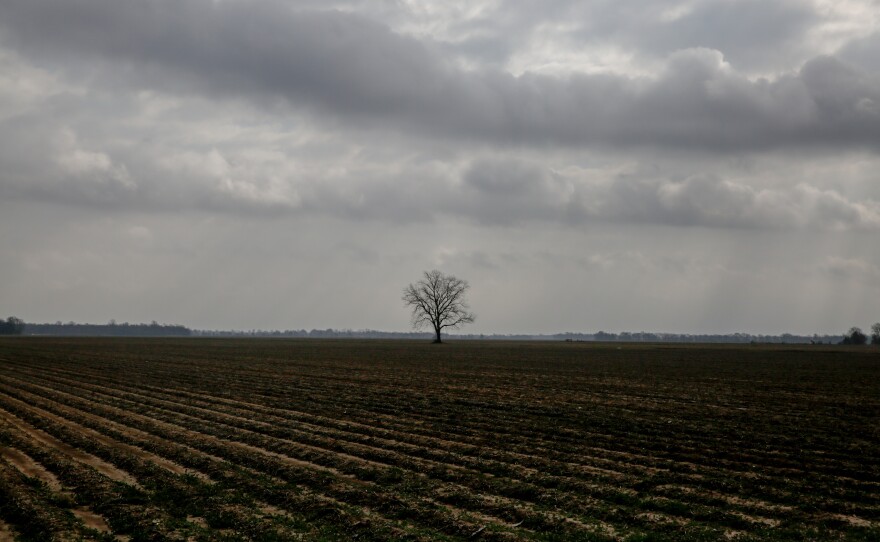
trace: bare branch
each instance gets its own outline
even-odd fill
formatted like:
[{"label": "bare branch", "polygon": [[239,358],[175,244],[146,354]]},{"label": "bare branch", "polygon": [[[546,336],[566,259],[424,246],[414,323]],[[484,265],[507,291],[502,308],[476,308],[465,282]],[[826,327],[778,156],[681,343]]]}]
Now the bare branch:
[{"label": "bare branch", "polygon": [[435,342],[440,342],[441,330],[448,328],[456,328],[464,324],[471,323],[475,320],[475,315],[469,311],[469,307],[464,298],[469,286],[466,281],[450,275],[445,275],[437,270],[425,271],[423,279],[414,284],[410,284],[404,289],[402,299],[405,305],[411,308],[411,321],[414,328],[418,329],[429,326],[433,328],[436,336]]}]

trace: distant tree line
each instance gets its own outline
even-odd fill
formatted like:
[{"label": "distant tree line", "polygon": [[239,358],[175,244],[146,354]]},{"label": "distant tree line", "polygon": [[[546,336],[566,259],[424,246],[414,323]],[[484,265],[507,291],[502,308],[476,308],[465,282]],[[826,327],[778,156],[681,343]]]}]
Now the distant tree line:
[{"label": "distant tree line", "polygon": [[[148,324],[117,323],[112,320],[107,324],[83,324],[72,322],[60,322],[39,324],[27,323],[16,317],[10,317],[5,320],[0,319],[0,335],[92,336],[97,337],[180,337],[191,336],[216,337],[313,338],[392,339],[409,339],[420,340],[429,339],[434,335],[429,332],[395,332],[371,330],[332,329],[250,330],[193,330],[181,325],[164,325],[154,321]],[[456,340],[524,340],[686,343],[728,343],[737,344],[760,343],[783,344],[842,344],[863,345],[869,343],[880,346],[880,322],[871,326],[869,336],[856,326],[843,335],[796,335],[792,334],[770,335],[740,333],[728,334],[688,334],[637,332],[612,333],[601,331],[593,333],[572,332],[552,334],[450,334],[448,338]]]},{"label": "distant tree line", "polygon": [[[630,342],[683,343],[721,343],[740,344],[759,343],[782,344],[832,344],[841,343],[842,335],[798,335],[790,334],[770,335],[739,333],[729,334],[687,334],[636,332],[611,333],[600,331],[595,333],[582,333],[572,332],[552,334],[449,334],[447,338],[455,340],[492,340],[571,341]],[[233,330],[193,330],[193,336],[220,337],[309,338],[394,339],[410,339],[419,340],[430,339],[434,334],[421,332],[391,332],[366,329],[362,330],[340,329],[326,328],[328,329],[260,330],[239,331]]]},{"label": "distant tree line", "polygon": [[880,345],[880,322],[871,325],[871,334],[869,338],[859,327],[853,327],[849,330],[840,343],[842,344],[859,345],[867,344],[870,338],[870,343],[874,345]]},{"label": "distant tree line", "polygon": [[328,328],[327,329],[271,330],[251,330],[247,331],[235,330],[193,330],[193,336],[212,337],[238,337],[242,338],[249,337],[276,338],[342,338],[363,339],[367,338],[374,339],[427,339],[432,337],[432,333],[418,332],[393,332],[370,330],[358,330],[344,329],[340,330]]},{"label": "distant tree line", "polygon": [[118,323],[112,320],[107,324],[84,324],[72,322],[63,323],[59,321],[53,324],[47,323],[39,324],[23,323],[23,328],[20,334],[31,336],[41,335],[52,336],[79,336],[102,337],[183,337],[192,335],[192,330],[182,325],[164,325],[154,321],[149,324],[142,323],[138,324]]},{"label": "distant tree line", "polygon": [[21,335],[23,332],[25,324],[22,320],[13,316],[9,316],[6,320],[0,320],[0,335]]},{"label": "distant tree line", "polygon": [[687,334],[640,332],[630,332],[612,333],[601,331],[592,334],[584,333],[564,333],[553,335],[557,340],[578,341],[623,342],[695,343],[717,343],[740,344],[760,343],[779,344],[834,344],[841,340],[841,335],[798,335],[787,333],[775,335],[741,333],[723,334]]}]

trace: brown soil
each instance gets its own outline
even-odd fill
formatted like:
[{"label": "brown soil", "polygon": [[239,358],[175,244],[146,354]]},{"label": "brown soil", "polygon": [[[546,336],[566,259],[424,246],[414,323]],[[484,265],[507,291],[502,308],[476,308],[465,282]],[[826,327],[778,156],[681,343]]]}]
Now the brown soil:
[{"label": "brown soil", "polygon": [[[104,517],[94,512],[87,507],[78,507],[70,510],[73,515],[80,519],[87,528],[93,529],[106,534],[112,534],[112,530]],[[128,542],[131,538],[126,535],[113,535],[115,539],[121,542]]]},{"label": "brown soil", "polygon": [[769,527],[776,527],[782,522],[776,519],[753,515],[737,511],[731,511],[731,513],[753,524],[766,526]]},{"label": "brown soil", "polygon": [[[10,447],[5,447],[0,450],[0,457],[8,461],[26,476],[32,477],[42,480],[52,491],[71,496],[70,492],[64,489],[57,477],[25,453]],[[104,518],[85,507],[80,507],[69,510],[81,520],[86,527],[91,528],[103,533],[112,533],[111,529]],[[14,538],[10,527],[0,520],[0,542],[12,541]],[[128,537],[117,536],[118,540],[128,541]]]},{"label": "brown soil", "polygon": [[112,531],[105,519],[101,516],[93,512],[86,507],[78,507],[70,510],[74,515],[82,521],[85,526],[103,533],[111,533]]},{"label": "brown soil", "polygon": [[[215,401],[281,417],[286,415],[324,423],[328,425],[319,425],[299,420],[298,425],[304,430],[335,430],[343,436],[348,433],[361,434],[348,428],[358,428],[372,432],[376,430],[375,426],[347,420],[343,423],[339,420],[302,411],[267,406],[256,403],[225,398],[219,398],[205,394],[195,393],[181,393],[180,395],[197,397],[207,401]],[[417,441],[418,445],[393,438],[400,431],[384,428],[381,435],[372,438],[378,444],[405,446],[429,446],[449,450],[461,447],[476,449],[474,445],[448,438],[408,435],[409,439]],[[617,471],[569,461],[566,465],[583,473],[601,474],[614,477],[624,478],[628,475]],[[525,474],[535,474],[539,470],[520,466],[517,461],[524,459],[541,460],[541,456],[519,452],[506,452],[514,462],[506,462],[510,465],[514,465]],[[667,469],[659,469],[637,464],[625,464],[619,461],[618,464],[637,467],[644,471],[653,474]],[[394,416],[377,415],[378,418],[399,422],[399,418]]]},{"label": "brown soil", "polygon": [[7,524],[0,518],[0,542],[14,542],[14,533],[11,527]]},{"label": "brown soil", "polygon": [[680,517],[658,512],[644,512],[646,513],[637,514],[636,517],[656,524],[665,525],[687,525],[688,520]]},{"label": "brown soil", "polygon": [[[19,449],[42,461],[31,445],[49,448],[21,426],[31,425],[105,459],[107,449],[120,452],[111,461],[145,483],[154,464],[180,474],[192,465],[217,480],[240,481],[247,505],[212,504],[212,511],[268,531],[308,521],[382,539],[484,538],[498,540],[541,538],[539,531],[558,531],[561,537],[595,533],[615,540],[653,532],[691,534],[706,532],[719,539],[772,539],[783,524],[791,536],[825,532],[828,538],[867,537],[878,527],[877,434],[879,368],[865,351],[778,348],[460,343],[438,350],[404,342],[56,340],[1,341],[0,425],[23,442]],[[12,451],[0,464],[13,477],[33,466]],[[190,527],[205,536],[243,536],[239,531],[201,533],[202,518],[192,517]],[[195,480],[180,479],[181,488],[195,496],[201,488]],[[150,501],[149,514],[166,515],[166,503]],[[248,483],[249,474],[267,476],[265,484]],[[139,458],[136,469],[122,460]]]},{"label": "brown soil", "polygon": [[[151,419],[151,423],[157,423],[201,438],[223,443],[228,446],[275,458],[284,463],[330,473],[349,482],[370,485],[352,475],[333,468],[268,450],[264,448],[240,442],[217,438],[194,432],[182,426]],[[425,496],[421,500],[446,510],[460,521],[468,521],[464,518],[479,521],[475,525],[491,524],[508,528],[514,525],[502,519],[473,510],[469,510],[447,503],[443,503]],[[489,499],[497,503],[516,504],[521,508],[556,520],[592,530],[595,526],[588,526],[572,518],[539,512],[532,505],[526,505],[513,499],[497,495],[487,496],[483,495],[482,500]],[[337,457],[341,457],[356,463],[382,468],[389,468],[388,464],[349,454],[338,452],[334,452]],[[193,411],[207,413],[232,420],[253,422],[249,418],[234,415],[210,409],[190,406]],[[275,439],[281,442],[288,443],[308,449],[327,452],[324,448],[287,439]],[[413,457],[414,461],[424,464],[442,465],[451,470],[467,470],[461,467]],[[444,485],[448,490],[474,493],[472,489],[458,484],[448,483]],[[171,406],[179,406],[183,403],[156,398],[152,398],[157,402]],[[361,449],[374,449],[373,446],[351,443],[355,447]],[[150,397],[131,391],[126,392],[133,397]],[[525,469],[521,467],[521,471],[538,472],[533,469]],[[585,501],[598,501],[584,496]],[[187,413],[188,418],[199,418]],[[515,530],[528,530],[519,527]],[[420,477],[425,474],[416,472]],[[100,389],[100,386],[88,386]],[[608,533],[605,528],[599,530]],[[134,414],[127,411],[128,416]]]},{"label": "brown soil", "polygon": [[874,522],[852,515],[836,514],[832,514],[831,517],[838,520],[846,522],[851,525],[855,527],[873,528],[880,527],[880,522]]},{"label": "brown soil", "polygon": [[206,519],[202,517],[194,516],[187,516],[186,519],[187,522],[197,525],[203,528],[208,528],[209,526]]},{"label": "brown soil", "polygon": [[[79,409],[73,409],[86,416],[100,422],[111,425],[121,432],[127,434],[150,440],[162,440],[152,434],[114,421],[104,417],[83,411]],[[162,427],[177,430],[181,429],[178,426],[170,424],[131,412],[126,411],[109,405],[101,405],[104,409],[140,419],[147,420]],[[181,466],[166,459],[160,458],[169,463],[175,465],[175,468],[182,469],[183,473],[193,475],[205,481],[211,481],[209,476],[201,472],[195,471]],[[182,442],[176,443],[198,453],[215,461],[226,462],[221,458],[195,449]],[[77,396],[58,390],[54,390],[45,386],[41,386],[36,384],[30,384],[36,387],[48,390],[52,392],[66,397],[77,398]]]},{"label": "brown soil", "polygon": [[[176,474],[187,474],[189,471],[180,465],[143,449],[138,447],[119,442],[116,440],[90,428],[85,427],[77,423],[34,406],[30,406],[31,409],[37,411],[39,415],[46,418],[71,427],[78,432],[112,448],[123,450],[142,459],[153,462],[159,466]],[[86,413],[81,413],[88,417],[109,424],[130,429],[115,422]],[[13,399],[9,398],[10,401],[24,404]]]},{"label": "brown soil", "polygon": [[55,476],[44,467],[29,456],[19,450],[9,447],[0,448],[0,457],[6,460],[14,466],[25,475],[39,479],[46,483],[48,487],[54,491],[61,491],[61,483]]},{"label": "brown soil", "polygon": [[[746,498],[703,489],[698,489],[690,486],[669,484],[667,485],[657,486],[656,490],[669,489],[677,490],[687,494],[691,494],[714,498],[721,499],[733,506],[743,507],[756,509],[768,513],[788,513],[794,509],[790,506],[782,505],[770,503],[759,499],[751,498]],[[751,515],[740,512],[736,512],[736,514],[752,523],[774,526],[779,524],[778,520]]]},{"label": "brown soil", "polygon": [[[77,461],[92,467],[111,479],[139,487],[138,483],[131,475],[92,455],[75,448],[36,428],[5,410],[0,410],[0,419],[31,437],[38,442],[57,450]],[[14,401],[13,399],[7,397],[7,400]]]}]

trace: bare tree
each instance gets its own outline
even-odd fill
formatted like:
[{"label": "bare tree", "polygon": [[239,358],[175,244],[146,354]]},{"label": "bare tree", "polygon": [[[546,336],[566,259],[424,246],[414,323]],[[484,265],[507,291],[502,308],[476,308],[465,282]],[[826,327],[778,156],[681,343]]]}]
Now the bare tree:
[{"label": "bare tree", "polygon": [[464,298],[466,292],[469,288],[467,281],[443,273],[437,270],[424,272],[424,278],[413,284],[408,285],[404,290],[402,299],[406,306],[410,307],[412,312],[411,317],[413,328],[418,329],[429,326],[433,328],[435,335],[434,343],[441,343],[441,333],[443,329],[460,327],[461,325],[474,322],[475,315],[468,311],[469,307]]}]

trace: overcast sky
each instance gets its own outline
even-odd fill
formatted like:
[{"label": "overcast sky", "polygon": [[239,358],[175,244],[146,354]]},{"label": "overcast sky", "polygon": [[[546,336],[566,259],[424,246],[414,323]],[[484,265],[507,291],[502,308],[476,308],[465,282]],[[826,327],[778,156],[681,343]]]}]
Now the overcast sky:
[{"label": "overcast sky", "polygon": [[840,332],[880,320],[880,0],[449,0],[3,0],[0,4],[0,316],[16,315],[28,321],[158,321],[200,328],[272,329],[335,328],[406,330],[410,321],[400,299],[403,287],[433,267],[471,282],[472,332],[622,331],[808,333]]}]

